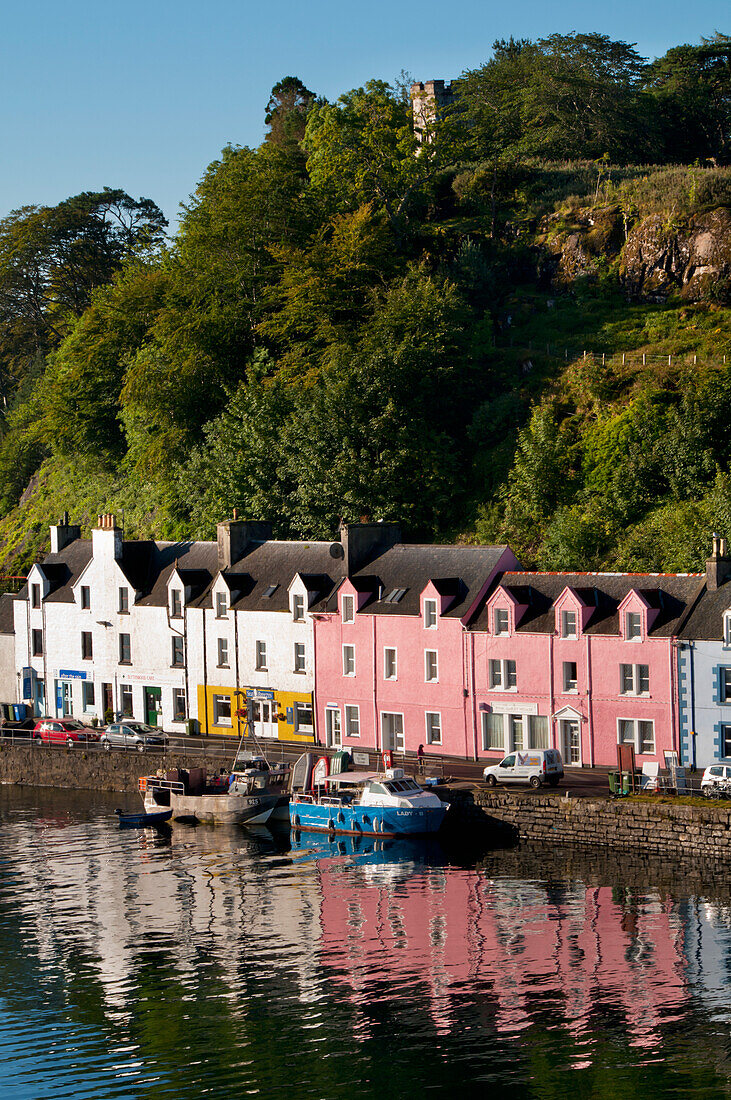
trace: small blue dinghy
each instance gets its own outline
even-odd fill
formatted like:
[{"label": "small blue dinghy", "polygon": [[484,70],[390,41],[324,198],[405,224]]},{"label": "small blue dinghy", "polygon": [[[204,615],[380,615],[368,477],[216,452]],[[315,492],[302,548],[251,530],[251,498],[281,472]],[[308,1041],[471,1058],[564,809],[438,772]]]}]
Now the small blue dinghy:
[{"label": "small blue dinghy", "polygon": [[157,827],[167,822],[172,816],[172,808],[162,808],[158,811],[149,812],[127,813],[118,808],[115,811],[118,818],[120,828],[140,828]]}]

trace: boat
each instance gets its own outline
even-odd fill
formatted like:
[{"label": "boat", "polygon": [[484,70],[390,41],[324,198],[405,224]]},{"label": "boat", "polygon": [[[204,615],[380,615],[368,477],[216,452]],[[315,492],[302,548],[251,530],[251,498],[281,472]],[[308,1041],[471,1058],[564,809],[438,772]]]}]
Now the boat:
[{"label": "boat", "polygon": [[381,837],[392,837],[436,833],[440,827],[448,808],[435,794],[422,788],[400,768],[391,768],[381,772],[344,772],[323,776],[319,761],[314,770],[313,790],[293,793],[289,805],[290,825],[296,831],[309,831]]},{"label": "boat", "polygon": [[158,827],[170,820],[173,812],[172,809],[159,808],[153,811],[145,812],[126,812],[118,808],[114,810],[118,818],[120,828],[141,828]]},{"label": "boat", "polygon": [[286,808],[289,798],[286,785],[290,769],[284,765],[269,765],[265,757],[246,751],[237,753],[233,767],[209,778],[205,768],[142,777],[138,781],[146,812],[169,806],[173,820],[192,823],[221,824],[263,825],[274,815],[284,813],[286,821]]}]

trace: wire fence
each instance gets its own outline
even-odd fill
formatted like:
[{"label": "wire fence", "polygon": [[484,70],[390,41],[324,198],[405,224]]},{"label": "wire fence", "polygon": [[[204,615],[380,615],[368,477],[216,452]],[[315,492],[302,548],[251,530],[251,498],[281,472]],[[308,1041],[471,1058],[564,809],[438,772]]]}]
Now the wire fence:
[{"label": "wire fence", "polygon": [[632,366],[642,366],[661,365],[669,367],[683,367],[700,366],[721,368],[726,366],[729,357],[724,353],[709,358],[694,352],[678,354],[662,354],[633,351],[621,352],[600,352],[584,349],[561,347],[550,343],[522,342],[511,338],[508,343],[496,345],[496,350],[514,349],[520,351],[524,356],[539,355],[568,362],[583,361],[597,365]]}]

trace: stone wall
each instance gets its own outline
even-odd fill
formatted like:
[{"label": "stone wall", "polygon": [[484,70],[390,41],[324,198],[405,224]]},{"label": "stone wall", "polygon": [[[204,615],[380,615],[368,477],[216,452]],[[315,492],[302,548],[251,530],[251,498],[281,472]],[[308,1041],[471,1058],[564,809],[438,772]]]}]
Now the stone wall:
[{"label": "stone wall", "polygon": [[471,830],[503,836],[510,832],[518,839],[534,842],[625,849],[655,855],[685,855],[706,860],[727,859],[731,857],[731,806],[717,803],[700,806],[655,802],[556,797],[542,794],[486,791],[448,791],[446,796],[453,806],[448,817],[450,831]]}]

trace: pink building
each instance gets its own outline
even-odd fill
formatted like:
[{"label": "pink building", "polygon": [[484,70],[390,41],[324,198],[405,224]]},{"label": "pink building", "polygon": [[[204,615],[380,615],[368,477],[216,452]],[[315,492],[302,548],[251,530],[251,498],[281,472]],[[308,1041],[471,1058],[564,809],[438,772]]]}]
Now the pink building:
[{"label": "pink building", "polygon": [[471,622],[474,726],[478,733],[475,755],[489,757],[528,748],[557,747],[567,766],[617,765],[617,744],[633,744],[639,765],[646,761],[664,762],[663,752],[678,749],[678,712],[677,667],[674,640],[704,584],[703,575],[587,574],[510,572],[503,574]]},{"label": "pink building", "polygon": [[[347,561],[346,575],[334,594],[315,615],[315,647],[317,728],[328,746],[414,752],[423,744],[425,753],[436,752],[458,756],[473,756],[475,748],[466,626],[500,571],[519,567],[513,552],[507,547],[465,547],[403,544],[394,540],[388,548]],[[350,560],[352,547],[346,546],[346,555]]]}]

